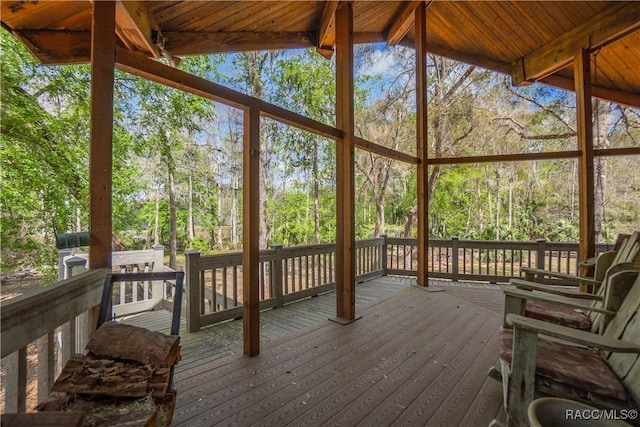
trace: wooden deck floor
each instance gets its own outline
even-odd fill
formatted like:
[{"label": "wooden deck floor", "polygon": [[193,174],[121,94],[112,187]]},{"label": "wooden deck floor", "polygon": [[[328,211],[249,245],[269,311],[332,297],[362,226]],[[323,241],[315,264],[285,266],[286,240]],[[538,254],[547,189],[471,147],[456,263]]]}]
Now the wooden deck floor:
[{"label": "wooden deck floor", "polygon": [[[177,405],[172,426],[250,425],[339,426],[423,426],[486,425],[499,414],[501,406],[501,385],[485,375],[497,360],[499,327],[501,322],[502,293],[497,286],[460,287],[432,281],[431,291],[444,288],[445,292],[431,292],[408,285],[411,281],[388,278],[380,278],[357,286],[357,311],[363,318],[346,326],[327,321],[335,312],[335,297],[333,293],[261,313],[262,351],[258,357],[250,358],[241,355],[242,325],[238,320],[210,327],[198,333],[182,335],[182,360],[176,370]],[[148,321],[147,327],[155,330],[158,319]]]}]

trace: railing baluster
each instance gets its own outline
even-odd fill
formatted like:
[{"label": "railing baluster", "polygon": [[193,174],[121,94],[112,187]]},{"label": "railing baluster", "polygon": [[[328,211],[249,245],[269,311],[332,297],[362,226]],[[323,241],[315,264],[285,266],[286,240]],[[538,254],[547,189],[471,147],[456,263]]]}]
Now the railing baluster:
[{"label": "railing baluster", "polygon": [[[238,306],[238,266],[234,264],[233,269],[233,304],[234,306]],[[262,299],[264,299],[264,286],[261,286],[262,290]],[[262,282],[264,283],[264,279]]]},{"label": "railing baluster", "polygon": [[227,309],[228,307],[228,292],[227,287],[228,281],[227,274],[228,276],[228,271],[227,267],[223,267],[222,270],[222,275],[223,305],[223,309]]},{"label": "railing baluster", "polygon": [[213,268],[215,269],[211,269],[211,277],[212,299],[212,304],[213,310],[211,311],[215,312],[218,311],[217,292],[217,269]]},{"label": "railing baluster", "polygon": [[27,369],[27,348],[24,347],[13,353],[6,358],[7,366],[5,388],[5,412],[26,412]]},{"label": "railing baluster", "polygon": [[54,347],[55,341],[53,332],[50,332],[37,340],[37,377],[38,381],[37,386],[37,391],[38,401],[45,401],[49,396],[50,390],[55,378],[55,352]]}]

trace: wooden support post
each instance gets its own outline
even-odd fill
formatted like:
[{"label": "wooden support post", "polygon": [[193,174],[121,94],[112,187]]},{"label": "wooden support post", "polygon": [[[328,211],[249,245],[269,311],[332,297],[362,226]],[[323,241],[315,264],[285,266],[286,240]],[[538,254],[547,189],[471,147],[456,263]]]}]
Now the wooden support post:
[{"label": "wooden support post", "polygon": [[113,92],[116,48],[115,15],[115,2],[95,1],[93,5],[93,11],[91,45],[91,116],[89,170],[89,229],[90,233],[89,260],[89,269],[111,267],[112,223],[112,147],[113,125]]},{"label": "wooden support post", "polygon": [[417,219],[418,259],[417,284],[421,286],[428,286],[428,260],[427,256],[428,236],[428,224],[427,220],[428,208],[428,201],[427,138],[428,125],[427,116],[426,71],[427,66],[426,61],[426,4],[421,4],[415,11],[415,40],[416,74],[417,128],[417,156],[421,162],[417,166]]},{"label": "wooden support post", "polygon": [[[200,306],[203,296],[200,291],[200,270],[199,266],[200,262],[200,252],[192,250],[185,253],[186,259],[186,284],[185,288],[187,293],[186,310],[187,310],[186,321],[188,332],[196,332],[200,330],[201,324],[201,317],[202,311]],[[214,277],[213,293],[215,296],[215,279]]]},{"label": "wooden support post", "polygon": [[575,55],[574,69],[577,115],[577,131],[578,147],[581,152],[579,159],[579,219],[580,241],[578,260],[584,260],[595,256],[594,197],[594,163],[593,140],[591,81],[591,71],[590,54],[588,50],[582,49]]},{"label": "wooden support post", "polygon": [[336,250],[336,278],[337,318],[347,322],[355,320],[355,215],[354,178],[355,174],[354,163],[354,111],[353,52],[353,15],[352,4],[348,2],[342,2],[338,8],[335,19],[336,25],[336,127],[343,132],[343,138],[336,142]]},{"label": "wooden support post", "polygon": [[258,208],[260,201],[259,185],[260,151],[260,110],[251,107],[244,115],[243,168],[243,344],[244,354],[250,356],[258,355],[260,351],[259,296],[259,225]]}]

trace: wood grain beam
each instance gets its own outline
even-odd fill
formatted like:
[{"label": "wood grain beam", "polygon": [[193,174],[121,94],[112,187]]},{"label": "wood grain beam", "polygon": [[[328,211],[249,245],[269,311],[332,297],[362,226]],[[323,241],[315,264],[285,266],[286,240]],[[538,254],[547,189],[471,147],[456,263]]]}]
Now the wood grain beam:
[{"label": "wood grain beam", "polygon": [[337,141],[336,146],[336,317],[346,322],[355,320],[355,204],[354,187],[355,177],[354,154],[354,70],[353,39],[353,11],[351,2],[345,2],[340,4],[336,14],[336,127],[343,131],[342,139]]},{"label": "wood grain beam", "polygon": [[[592,85],[592,96],[605,100],[633,107],[640,108],[640,94],[630,93],[598,86]],[[550,75],[538,81],[541,83],[575,92],[575,83],[574,79],[554,75]]]},{"label": "wood grain beam", "polygon": [[423,3],[423,1],[407,1],[402,4],[398,13],[395,17],[394,20],[388,30],[386,42],[391,46],[398,44],[405,36],[414,25],[414,12],[419,5]]},{"label": "wood grain beam", "polygon": [[[428,43],[427,48],[427,52],[433,54],[445,57],[454,60],[463,62],[472,65],[480,66],[489,70],[500,72],[504,74],[510,74],[511,68],[511,63],[496,60],[483,56],[457,51],[446,46],[439,45],[432,43]],[[415,40],[405,37],[399,44],[409,47],[415,48]]]},{"label": "wood grain beam", "polygon": [[320,28],[318,32],[317,43],[317,51],[326,58],[330,59],[333,54],[333,49],[335,42],[335,13],[340,1],[336,0],[331,0],[326,2],[320,22]]},{"label": "wood grain beam", "polygon": [[579,195],[579,222],[580,240],[578,259],[585,260],[595,255],[595,231],[594,158],[591,87],[590,81],[591,71],[591,61],[589,49],[581,49],[575,56],[574,73],[576,100],[577,132],[578,147],[581,152],[578,165]]},{"label": "wood grain beam", "polygon": [[112,157],[113,135],[113,103],[116,45],[115,22],[115,3],[96,1],[93,5],[91,48],[91,113],[89,157],[89,228],[90,235],[89,256],[89,268],[93,269],[111,266],[112,227]]},{"label": "wood grain beam", "polygon": [[431,158],[427,160],[427,165],[445,165],[466,164],[487,163],[508,162],[525,161],[548,160],[566,159],[577,158],[581,155],[581,151],[577,150],[572,151],[552,152],[526,153],[495,155],[477,156],[454,157],[440,158]]},{"label": "wood grain beam", "polygon": [[260,233],[259,220],[259,211],[258,207],[260,198],[259,186],[260,168],[260,111],[253,108],[244,113],[243,168],[243,351],[245,355],[252,356],[258,355],[260,351],[260,328],[259,261],[259,237]]},{"label": "wood grain beam", "polygon": [[315,47],[317,36],[316,32],[244,32],[163,32],[166,39],[166,49],[174,55],[191,55],[260,50],[274,50]]},{"label": "wood grain beam", "polygon": [[514,62],[511,67],[512,80],[514,85],[536,81],[550,75],[572,63],[575,52],[581,49],[593,50],[612,42],[640,28],[640,2],[630,2],[619,4],[614,4],[573,29],[565,33],[536,50]]},{"label": "wood grain beam", "polygon": [[[260,50],[271,50],[316,47],[317,34],[310,32],[266,32],[254,33],[240,32],[216,33],[194,32],[162,32],[166,40],[165,48],[173,55],[190,55]],[[52,65],[86,63],[90,62],[91,31],[75,31],[25,30],[18,33],[13,32],[43,64]],[[369,43],[384,41],[385,37],[382,33],[374,32],[353,33],[354,44]]]},{"label": "wood grain beam", "polygon": [[426,5],[420,5],[415,11],[415,32],[416,36],[415,57],[416,83],[416,106],[417,117],[416,121],[417,155],[421,162],[417,165],[417,228],[418,250],[417,285],[428,287],[428,258],[427,253],[428,245],[428,150],[427,137],[428,133],[427,86],[427,51],[426,28]]},{"label": "wood grain beam", "polygon": [[127,47],[136,49],[156,58],[161,57],[161,52],[154,42],[153,37],[153,32],[161,29],[150,12],[146,3],[140,0],[118,0],[116,3],[116,17],[117,33],[120,38]]},{"label": "wood grain beam", "polygon": [[420,164],[421,160],[417,157],[412,156],[402,152],[377,144],[356,136],[354,136],[354,143],[357,148],[392,159],[415,165]]},{"label": "wood grain beam", "polygon": [[[477,156],[454,157],[438,158],[431,158],[427,160],[427,165],[448,165],[489,163],[510,162],[549,160],[572,159],[578,158],[582,155],[582,150],[569,150],[571,151],[553,152],[521,153],[512,154]],[[620,147],[622,148],[598,149],[594,149],[594,156],[601,156],[605,157],[618,156],[640,155],[640,147]]]}]

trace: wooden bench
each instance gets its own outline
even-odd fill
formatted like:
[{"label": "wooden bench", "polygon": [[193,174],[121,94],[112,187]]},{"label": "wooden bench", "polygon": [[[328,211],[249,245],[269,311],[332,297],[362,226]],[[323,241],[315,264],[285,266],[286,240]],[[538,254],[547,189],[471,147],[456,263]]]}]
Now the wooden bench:
[{"label": "wooden bench", "polygon": [[[619,410],[637,410],[640,404],[640,275],[636,270],[619,274],[631,275],[634,279],[632,286],[614,318],[610,322],[602,335],[569,328],[513,314],[506,315],[506,322],[513,330],[504,329],[501,338],[500,360],[509,426],[527,426],[527,407],[537,395],[561,397],[583,402],[596,408]],[[640,420],[625,420],[637,426]],[[544,338],[539,335],[549,336],[553,339]]]}]

